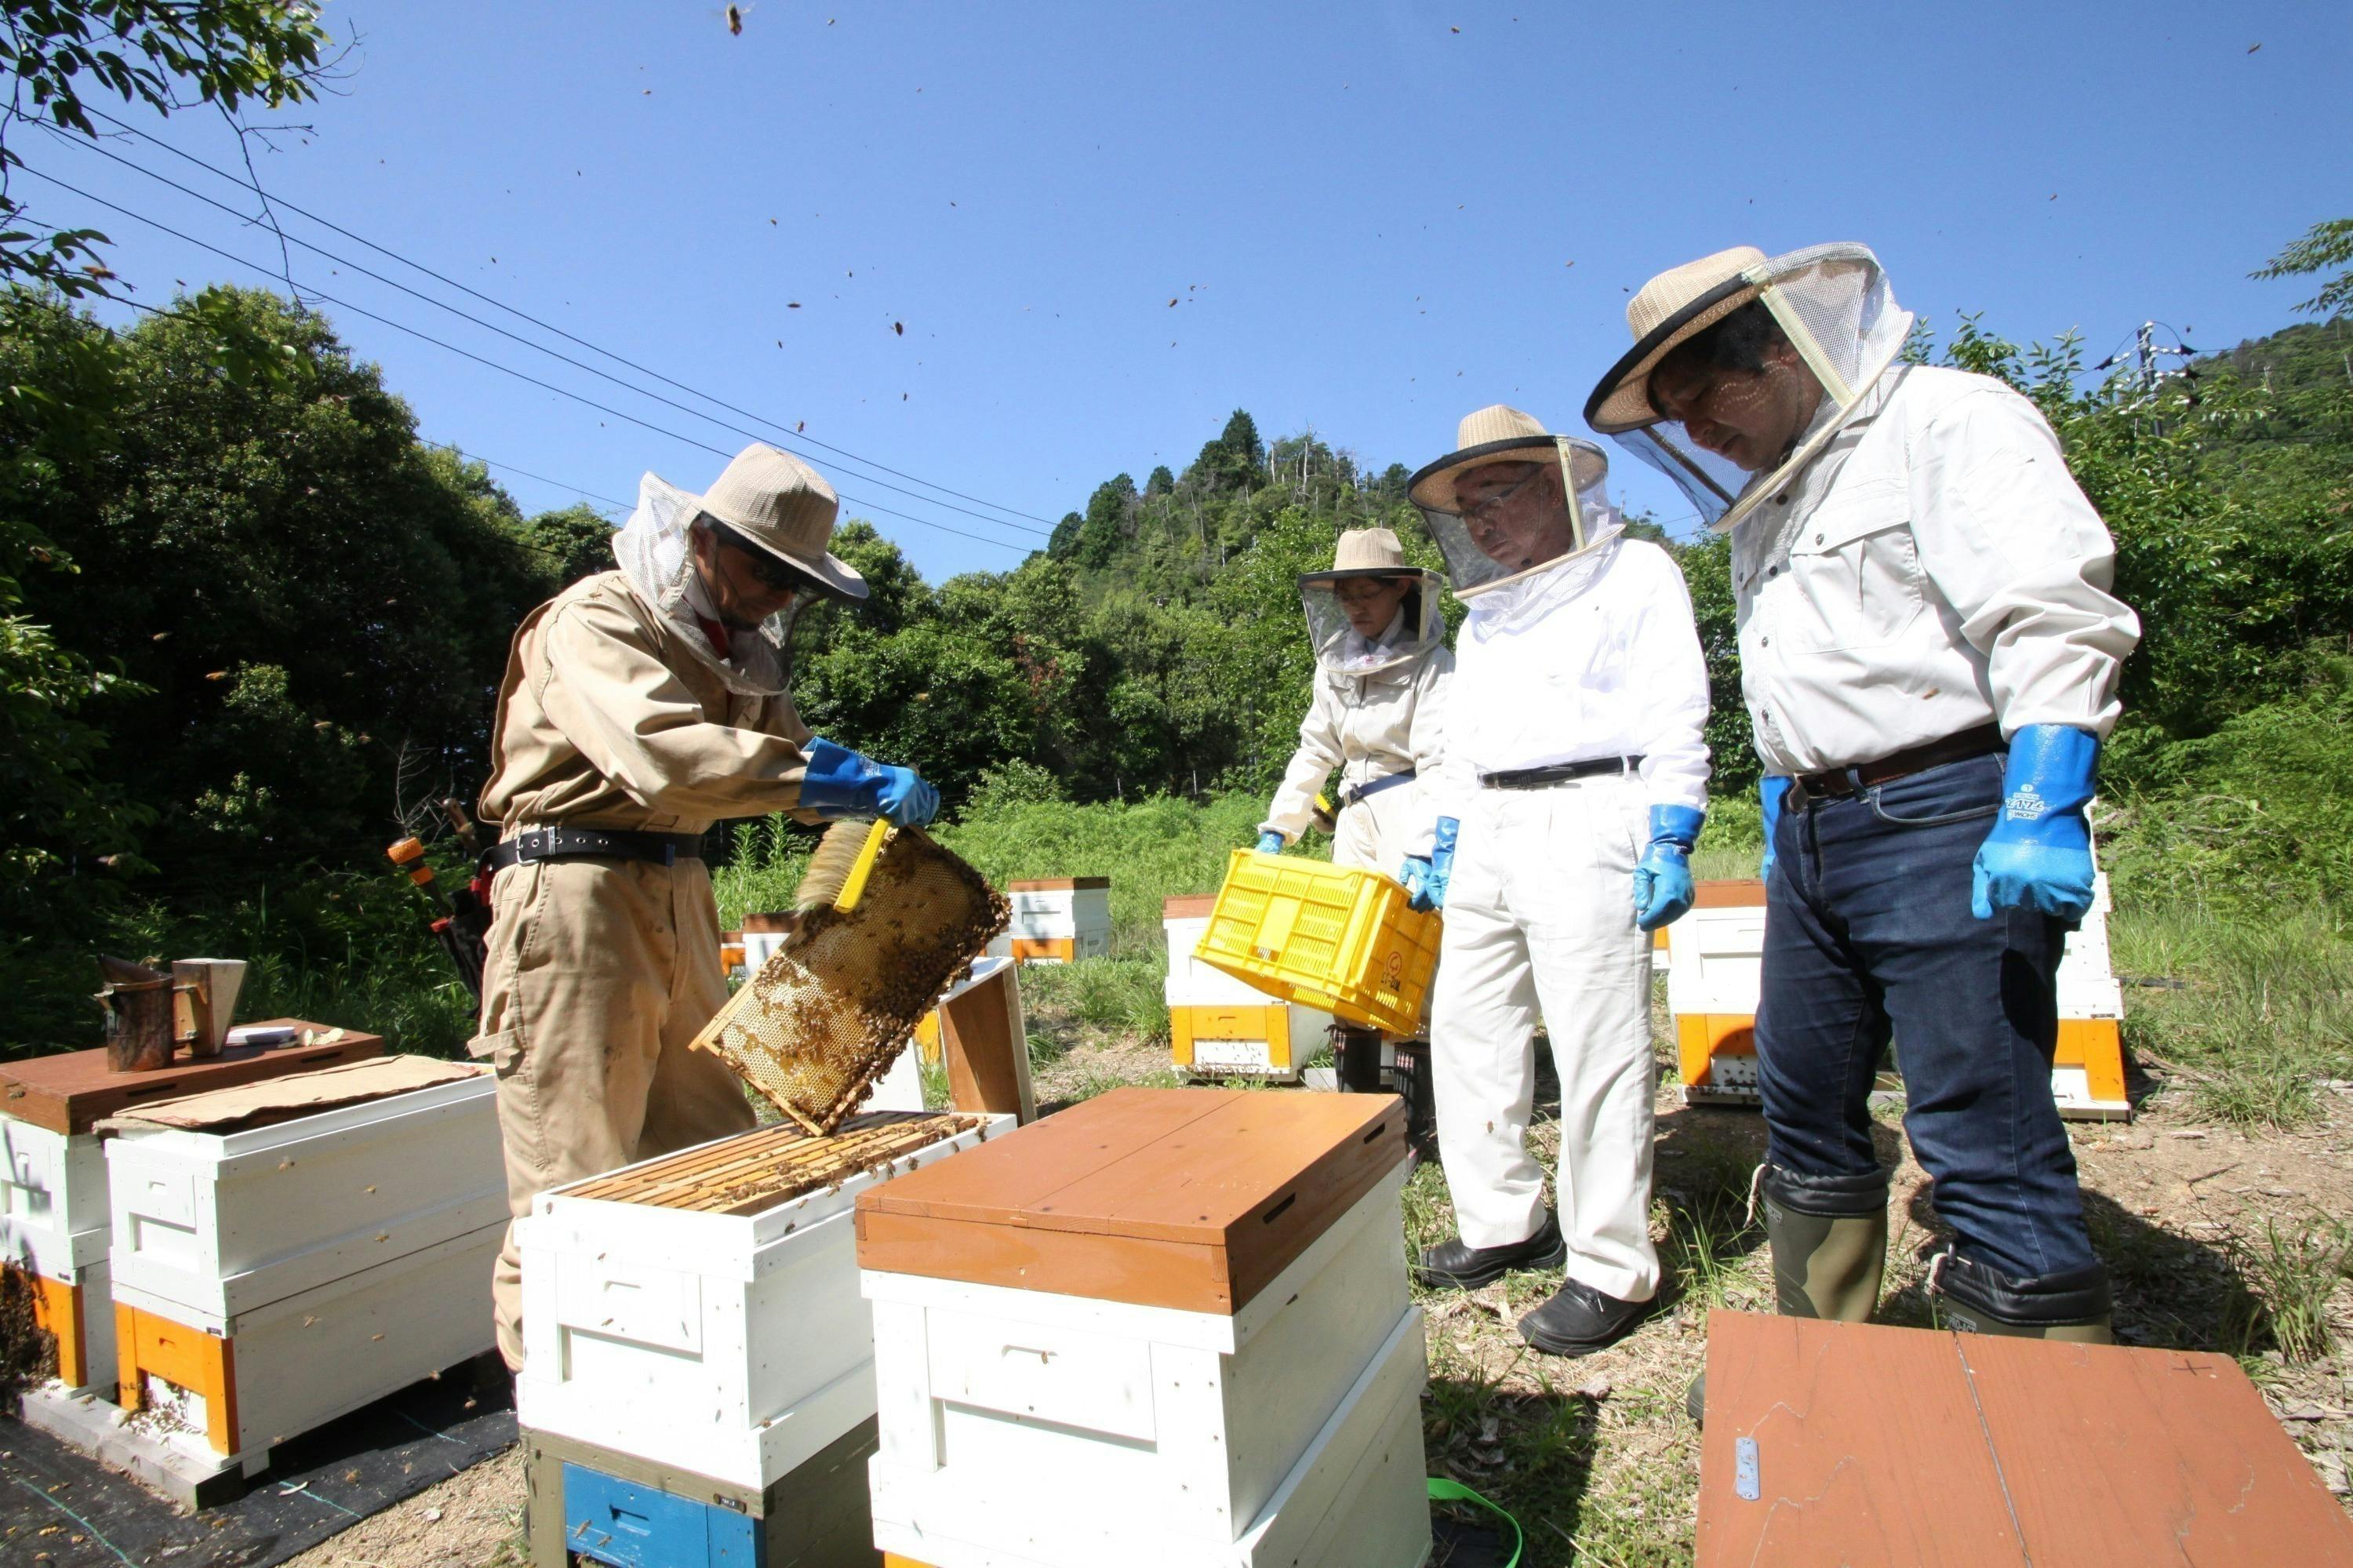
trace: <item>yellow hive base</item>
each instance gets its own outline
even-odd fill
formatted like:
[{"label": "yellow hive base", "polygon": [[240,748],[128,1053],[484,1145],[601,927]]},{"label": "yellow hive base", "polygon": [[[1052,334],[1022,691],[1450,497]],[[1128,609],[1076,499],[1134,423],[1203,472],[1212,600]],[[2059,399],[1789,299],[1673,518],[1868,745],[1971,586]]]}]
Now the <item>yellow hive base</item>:
[{"label": "yellow hive base", "polygon": [[237,1404],[234,1342],[119,1302],[115,1304],[119,1368],[119,1401],[123,1410],[133,1413],[144,1408],[147,1373],[203,1397],[208,1446],[224,1457],[238,1452],[239,1436]]},{"label": "yellow hive base", "polygon": [[[2052,1075],[2063,1116],[2105,1117],[2129,1116],[2119,1024],[2115,1019],[2061,1019]],[[1735,1014],[1677,1014],[1675,1018],[1681,1081],[1687,1091],[1717,1092],[1714,1097],[1725,1097],[1725,1077],[1737,1077],[1744,1084],[1754,1084],[1754,1066],[1744,1063],[1746,1072],[1719,1074],[1718,1058],[1754,1058],[1754,1016]],[[2082,1089],[2073,1087],[2076,1075],[2081,1075]]]},{"label": "yellow hive base", "polygon": [[0,1268],[22,1280],[32,1293],[35,1326],[56,1340],[57,1377],[69,1390],[85,1387],[92,1381],[89,1363],[89,1337],[85,1324],[85,1288],[11,1266],[0,1265]]},{"label": "yellow hive base", "polygon": [[1279,1003],[1261,1006],[1171,1006],[1172,1055],[1176,1067],[1187,1071],[1236,1071],[1196,1065],[1199,1043],[1219,1041],[1264,1042],[1269,1075],[1289,1076],[1295,1072],[1289,1005]]}]

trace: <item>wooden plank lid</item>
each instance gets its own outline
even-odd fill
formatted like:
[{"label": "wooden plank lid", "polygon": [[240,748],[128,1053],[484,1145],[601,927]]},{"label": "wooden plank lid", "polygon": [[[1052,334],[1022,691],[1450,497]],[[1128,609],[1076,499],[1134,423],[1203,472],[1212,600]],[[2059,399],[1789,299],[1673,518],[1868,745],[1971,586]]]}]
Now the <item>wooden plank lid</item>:
[{"label": "wooden plank lid", "polygon": [[1694,907],[1706,908],[1749,906],[1763,906],[1767,901],[1764,883],[1759,878],[1700,880],[1695,885]]},{"label": "wooden plank lid", "polygon": [[1854,1568],[1978,1568],[1995,1563],[2049,1568],[2353,1563],[2353,1525],[2231,1357],[1718,1311],[1711,1312],[1696,1550],[1697,1568],[1798,1568],[1835,1562]]},{"label": "wooden plank lid", "polygon": [[1387,1095],[1294,1095],[1229,1090],[1121,1088],[860,1195],[860,1263],[865,1268],[1208,1312],[1234,1313],[1406,1157],[1403,1101]]},{"label": "wooden plank lid", "polygon": [[1205,918],[1213,914],[1217,901],[1217,895],[1213,894],[1187,895],[1173,895],[1164,898],[1164,919]]},{"label": "wooden plank lid", "polygon": [[[179,1059],[155,1071],[120,1073],[109,1070],[103,1047],[0,1063],[0,1113],[62,1135],[92,1131],[99,1120],[138,1105],[381,1055],[385,1044],[382,1036],[293,1019],[270,1019],[242,1027],[294,1027],[299,1043],[277,1047],[228,1045],[216,1059]],[[315,1038],[309,1045],[299,1042],[305,1032]]]},{"label": "wooden plank lid", "polygon": [[1018,880],[1006,885],[1008,892],[1070,891],[1110,888],[1111,879],[1107,876]]}]

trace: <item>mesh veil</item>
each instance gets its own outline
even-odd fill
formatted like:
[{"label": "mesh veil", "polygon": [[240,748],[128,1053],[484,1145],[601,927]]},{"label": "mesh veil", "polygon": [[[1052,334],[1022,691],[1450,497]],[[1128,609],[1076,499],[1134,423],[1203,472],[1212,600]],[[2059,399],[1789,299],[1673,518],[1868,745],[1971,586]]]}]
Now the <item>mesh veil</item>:
[{"label": "mesh veil", "polygon": [[1820,408],[1788,455],[1771,470],[1752,473],[1697,443],[1678,420],[1656,419],[1607,434],[1674,482],[1709,527],[1721,533],[1733,527],[1761,497],[1782,491],[1821,451],[1900,354],[1913,324],[1914,315],[1899,307],[1875,255],[1859,244],[1839,243],[1808,248],[1768,260],[1744,273],[1825,393]]},{"label": "mesh veil", "polygon": [[[1568,506],[1572,540],[1567,551],[1518,570],[1488,556],[1474,540],[1470,525],[1461,513],[1426,503],[1418,503],[1426,525],[1441,548],[1454,594],[1463,599],[1553,568],[1563,561],[1577,557],[1618,531],[1619,520],[1606,495],[1608,456],[1599,447],[1575,437],[1555,436],[1549,454],[1557,461]],[[1498,453],[1490,461],[1494,463],[1540,461],[1547,455],[1545,447],[1534,444],[1525,450]]]}]

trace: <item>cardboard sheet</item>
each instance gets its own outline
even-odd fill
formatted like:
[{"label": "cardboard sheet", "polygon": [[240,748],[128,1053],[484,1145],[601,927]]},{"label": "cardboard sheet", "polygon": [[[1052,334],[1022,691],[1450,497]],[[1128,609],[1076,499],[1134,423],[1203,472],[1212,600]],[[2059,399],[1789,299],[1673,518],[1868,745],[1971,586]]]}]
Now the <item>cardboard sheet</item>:
[{"label": "cardboard sheet", "polygon": [[479,1075],[490,1070],[484,1065],[410,1055],[396,1055],[342,1064],[318,1070],[152,1103],[99,1123],[100,1132],[158,1127],[220,1133],[268,1125]]}]

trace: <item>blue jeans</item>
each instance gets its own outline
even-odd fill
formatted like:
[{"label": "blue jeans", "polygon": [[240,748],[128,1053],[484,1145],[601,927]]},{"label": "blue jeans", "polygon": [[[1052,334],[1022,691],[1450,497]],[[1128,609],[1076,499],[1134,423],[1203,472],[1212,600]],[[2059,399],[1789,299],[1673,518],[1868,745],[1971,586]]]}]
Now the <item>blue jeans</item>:
[{"label": "blue jeans", "polygon": [[1905,1129],[1916,1158],[1933,1179],[1936,1211],[1955,1230],[1958,1253],[2014,1277],[2034,1278],[2093,1264],[2071,1149],[2049,1080],[2057,1033],[2055,976],[2066,927],[2040,913],[2010,911],[1981,922],[1971,914],[1971,863],[2000,803],[2005,753],[1946,765],[1780,816],[1776,834],[1756,1040],[1769,1161],[1799,1175],[1862,1175],[1876,1169],[1867,1100],[1894,1034],[1906,1092]]}]

